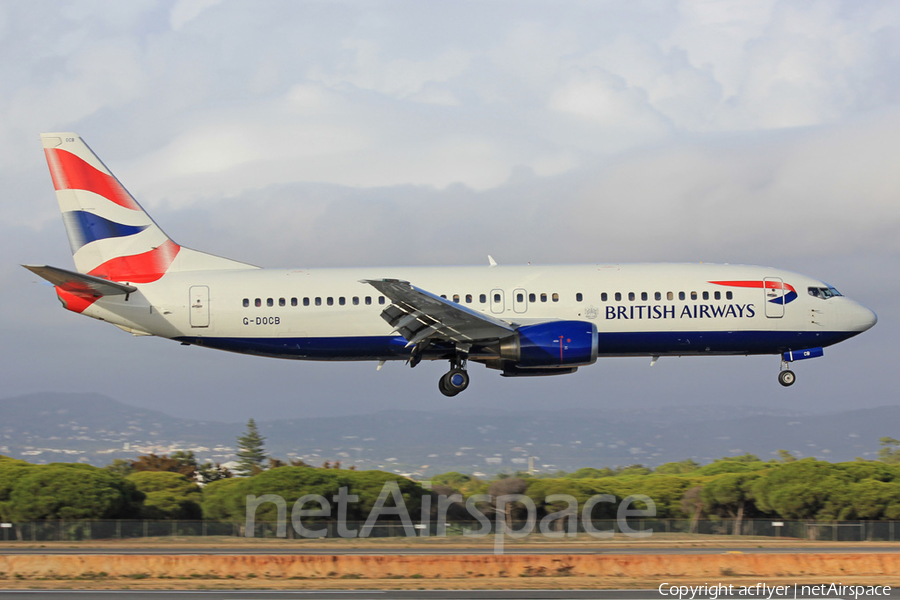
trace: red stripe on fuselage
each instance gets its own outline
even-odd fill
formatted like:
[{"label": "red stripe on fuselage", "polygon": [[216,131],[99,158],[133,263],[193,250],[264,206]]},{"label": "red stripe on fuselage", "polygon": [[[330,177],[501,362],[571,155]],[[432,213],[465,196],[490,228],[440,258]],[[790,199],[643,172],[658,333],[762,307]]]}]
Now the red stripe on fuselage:
[{"label": "red stripe on fuselage", "polygon": [[45,154],[56,191],[69,189],[90,191],[106,198],[117,205],[133,210],[141,210],[136,202],[118,181],[113,177],[96,169],[77,156],[67,151],[55,148],[45,148]]},{"label": "red stripe on fuselage", "polygon": [[100,265],[87,274],[100,277],[114,281],[134,283],[148,283],[155,282],[163,276],[171,265],[181,248],[181,247],[169,239],[153,250],[140,254],[113,258]]},{"label": "red stripe on fuselage", "polygon": [[784,289],[793,292],[797,291],[789,284],[777,281],[769,280],[764,281],[761,280],[757,281],[710,281],[709,283],[718,285],[738,287],[753,288],[780,289]]}]

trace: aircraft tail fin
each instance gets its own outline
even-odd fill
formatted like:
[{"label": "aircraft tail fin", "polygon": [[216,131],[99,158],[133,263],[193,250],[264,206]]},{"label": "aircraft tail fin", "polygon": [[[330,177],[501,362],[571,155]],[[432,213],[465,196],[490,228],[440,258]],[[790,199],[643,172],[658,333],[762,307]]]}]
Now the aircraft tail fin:
[{"label": "aircraft tail fin", "polygon": [[254,266],[184,248],[173,241],[165,234],[112,173],[78,135],[73,133],[47,133],[40,135],[76,266],[77,272],[109,280],[133,283],[150,283],[156,281],[168,272],[179,271],[246,269]]}]

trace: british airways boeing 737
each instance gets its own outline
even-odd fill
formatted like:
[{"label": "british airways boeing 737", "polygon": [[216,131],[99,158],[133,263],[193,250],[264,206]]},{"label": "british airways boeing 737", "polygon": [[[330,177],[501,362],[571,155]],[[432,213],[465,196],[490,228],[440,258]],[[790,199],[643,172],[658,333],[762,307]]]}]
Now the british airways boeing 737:
[{"label": "british airways boeing 737", "polygon": [[164,233],[77,134],[69,133],[42,134],[43,145],[77,270],[25,264],[31,271],[52,283],[65,309],[111,323],[135,335],[155,335],[191,345],[262,356],[308,360],[402,360],[414,367],[422,360],[447,360],[451,369],[439,379],[440,392],[454,396],[469,386],[468,362],[479,362],[507,377],[568,374],[605,356],[660,356],[776,354],[780,362],[779,383],[789,387],[796,379],[789,367],[793,361],[822,356],[823,349],[872,328],[878,318],[871,310],[841,295],[833,286],[806,276],[766,267],[713,264],[595,264],[572,266],[497,266],[493,260],[481,267],[380,267],[313,269],[266,269],[182,247]]}]

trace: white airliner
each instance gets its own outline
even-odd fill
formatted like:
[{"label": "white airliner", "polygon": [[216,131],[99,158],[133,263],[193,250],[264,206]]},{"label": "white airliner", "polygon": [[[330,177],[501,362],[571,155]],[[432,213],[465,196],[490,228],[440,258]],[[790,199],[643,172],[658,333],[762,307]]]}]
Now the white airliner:
[{"label": "white airliner", "polygon": [[765,267],[712,264],[596,264],[572,266],[500,266],[438,267],[383,267],[312,269],[265,269],[182,247],[167,237],[77,134],[48,132],[41,137],[78,272],[47,266],[25,265],[28,269],[52,283],[65,309],[111,323],[134,335],[154,335],[192,345],[262,356],[308,360],[403,360],[414,366],[422,360],[449,360],[450,370],[438,380],[440,392],[451,397],[468,387],[467,362],[479,362],[507,377],[568,374],[605,356],[683,356],[772,354],[780,357],[779,383],[789,387],[796,379],[788,363],[823,355],[823,349],[872,328],[878,318],[871,310],[841,295],[833,286],[806,276]]}]

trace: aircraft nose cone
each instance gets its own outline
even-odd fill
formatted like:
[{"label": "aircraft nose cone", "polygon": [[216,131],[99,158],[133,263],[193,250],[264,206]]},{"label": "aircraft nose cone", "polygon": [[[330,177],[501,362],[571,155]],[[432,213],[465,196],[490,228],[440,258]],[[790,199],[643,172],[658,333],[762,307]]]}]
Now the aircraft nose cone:
[{"label": "aircraft nose cone", "polygon": [[855,304],[849,316],[849,324],[853,330],[861,332],[868,330],[877,323],[877,316],[873,311],[866,307],[859,304]]}]

